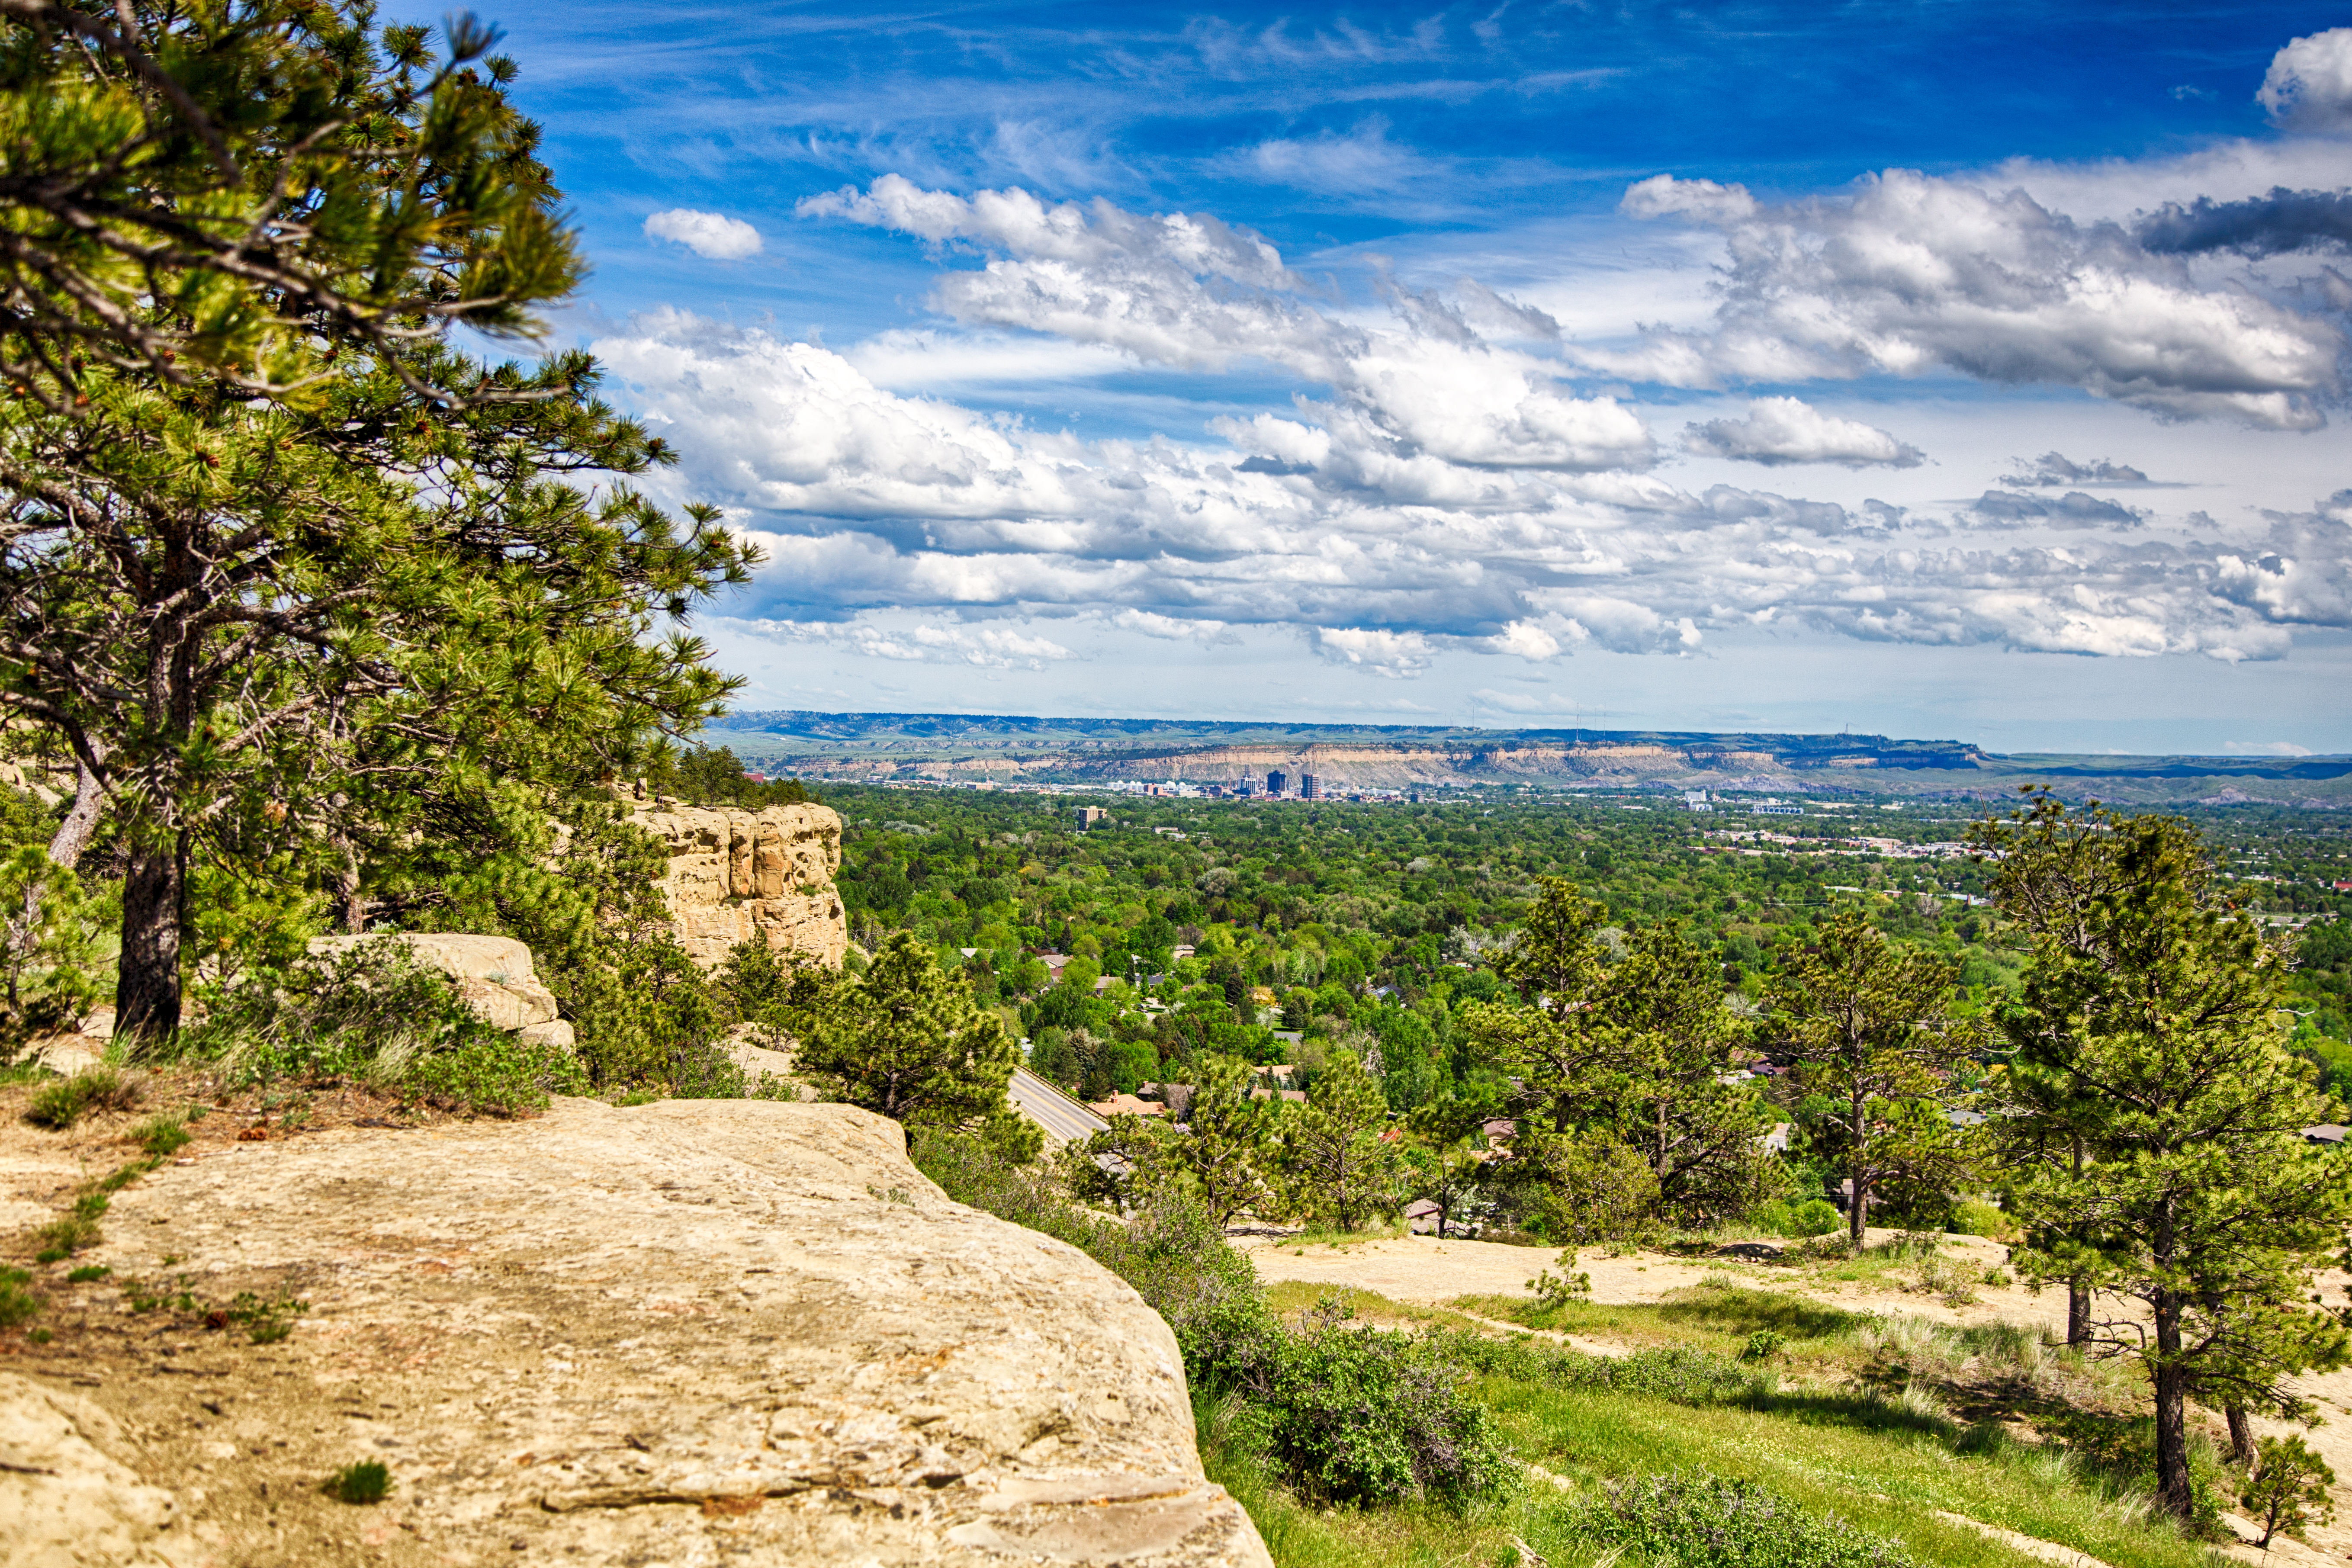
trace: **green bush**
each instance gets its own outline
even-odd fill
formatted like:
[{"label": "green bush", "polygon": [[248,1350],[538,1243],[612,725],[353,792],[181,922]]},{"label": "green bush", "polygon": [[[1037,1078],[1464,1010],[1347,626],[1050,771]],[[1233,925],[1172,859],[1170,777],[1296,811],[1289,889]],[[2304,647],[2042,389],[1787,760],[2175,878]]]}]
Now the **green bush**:
[{"label": "green bush", "polygon": [[68,1130],[85,1115],[100,1110],[126,1110],[135,1108],[143,1094],[138,1079],[104,1065],[97,1065],[41,1089],[32,1097],[23,1118],[36,1126],[56,1131]]},{"label": "green bush", "polygon": [[1230,1247],[1214,1220],[1177,1194],[1152,1194],[1127,1224],[1072,1203],[1040,1168],[1010,1164],[982,1139],[917,1128],[910,1147],[916,1164],[952,1198],[1078,1247],[1136,1289],[1175,1332],[1196,1397],[1211,1404],[1242,1401],[1253,1446],[1299,1490],[1324,1500],[1368,1502],[1428,1498],[1456,1505],[1509,1486],[1514,1479],[1488,1416],[1460,1390],[1468,1363],[1451,1353],[1452,1343],[1422,1342],[1348,1324],[1334,1311],[1313,1314],[1296,1330],[1285,1327],[1265,1306],[1248,1258]]},{"label": "green bush", "polygon": [[264,1298],[250,1292],[240,1292],[220,1315],[224,1325],[232,1323],[246,1328],[251,1343],[267,1344],[281,1342],[291,1335],[294,1320],[309,1310],[309,1301],[289,1298]]},{"label": "green bush", "polygon": [[383,1500],[391,1490],[391,1477],[387,1467],[380,1461],[365,1460],[344,1467],[331,1479],[325,1489],[338,1500],[353,1505],[371,1505]]},{"label": "green bush", "polygon": [[28,1288],[32,1276],[26,1270],[0,1266],[0,1329],[15,1328],[28,1321],[41,1310],[42,1302]]},{"label": "green bush", "polygon": [[2007,1215],[1997,1206],[1980,1201],[1969,1200],[1955,1205],[1947,1226],[1951,1233],[1980,1237],[1997,1237],[2010,1231],[2011,1225]]},{"label": "green bush", "polygon": [[152,1158],[158,1160],[167,1158],[192,1141],[186,1129],[184,1117],[181,1114],[164,1113],[150,1119],[132,1130],[131,1138]]},{"label": "green bush", "polygon": [[1428,1498],[1457,1505],[1507,1487],[1512,1474],[1486,1408],[1462,1396],[1462,1370],[1424,1342],[1345,1323],[1337,1310],[1325,1310],[1276,1340],[1271,1375],[1249,1391],[1265,1412],[1265,1451],[1301,1491],[1318,1500],[1363,1503]]},{"label": "green bush", "polygon": [[1606,1499],[1586,1509],[1576,1521],[1578,1532],[1612,1549],[1676,1568],[1912,1568],[1916,1561],[1896,1542],[1858,1531],[1834,1515],[1812,1515],[1757,1483],[1704,1474],[1650,1477],[1611,1487]]},{"label": "green bush", "polygon": [[207,995],[207,1016],[198,1026],[183,1032],[184,1050],[219,1060],[231,1087],[350,1079],[416,1101],[467,1113],[516,1114],[545,1108],[550,1093],[584,1087],[576,1060],[562,1047],[527,1042],[485,1022],[467,1006],[438,970],[418,962],[404,943],[367,942],[336,954],[302,959],[283,969],[258,969]]},{"label": "green bush", "polygon": [[1816,1198],[1795,1204],[1784,1199],[1774,1199],[1758,1205],[1747,1215],[1748,1223],[1757,1229],[1783,1237],[1806,1237],[1825,1235],[1839,1228],[1843,1220],[1835,1207],[1825,1200]]}]

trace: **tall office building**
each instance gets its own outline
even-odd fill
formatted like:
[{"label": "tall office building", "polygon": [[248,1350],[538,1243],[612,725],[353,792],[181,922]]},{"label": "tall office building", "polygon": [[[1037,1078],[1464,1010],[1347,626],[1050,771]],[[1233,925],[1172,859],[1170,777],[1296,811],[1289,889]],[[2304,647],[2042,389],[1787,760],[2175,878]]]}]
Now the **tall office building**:
[{"label": "tall office building", "polygon": [[1287,774],[1282,770],[1270,770],[1266,775],[1266,795],[1271,797],[1278,797],[1284,793],[1287,781]]},{"label": "tall office building", "polygon": [[1317,776],[1311,773],[1303,773],[1300,776],[1300,799],[1312,800],[1318,798],[1318,784]]}]

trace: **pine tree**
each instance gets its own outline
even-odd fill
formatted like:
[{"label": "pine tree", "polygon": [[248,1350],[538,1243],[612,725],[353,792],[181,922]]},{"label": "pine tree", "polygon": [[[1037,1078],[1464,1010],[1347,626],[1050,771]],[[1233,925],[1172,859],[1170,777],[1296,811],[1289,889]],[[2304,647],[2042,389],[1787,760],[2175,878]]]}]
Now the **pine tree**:
[{"label": "pine tree", "polygon": [[1277,1100],[1250,1098],[1258,1075],[1249,1065],[1230,1057],[1206,1055],[1197,1059],[1192,1096],[1184,1114],[1190,1134],[1171,1142],[1168,1158],[1186,1173],[1203,1207],[1221,1227],[1244,1210],[1263,1212],[1273,1205],[1273,1188],[1268,1177]]},{"label": "pine tree", "polygon": [[1355,1231],[1375,1217],[1394,1213],[1403,1175],[1403,1147],[1400,1131],[1392,1136],[1381,1086],[1351,1051],[1335,1050],[1308,1089],[1307,1102],[1293,1107],[1283,1131],[1283,1163],[1291,1209],[1329,1222],[1342,1231]]},{"label": "pine tree", "polygon": [[1631,932],[1625,957],[1612,969],[1596,1008],[1623,1040],[1629,1060],[1617,1120],[1620,1134],[1642,1152],[1657,1180],[1659,1208],[1693,1224],[1743,1208],[1755,1197],[1761,1163],[1754,1090],[1729,1079],[1736,1049],[1748,1035],[1748,1026],[1731,1011],[1717,963],[1673,922],[1657,921]]},{"label": "pine tree", "polygon": [[2035,1240],[2015,1261],[2030,1278],[2083,1279],[2096,1292],[2137,1301],[2142,1311],[2088,1324],[2088,1344],[2142,1363],[2154,1391],[2158,1495],[2183,1518],[2194,1510],[2185,1405],[2190,1396],[2296,1415],[2309,1408],[2289,1380],[2352,1359],[2352,1337],[2334,1316],[2307,1309],[2313,1270],[2340,1248],[2352,1215],[2352,1166],[2304,1142],[2301,1130],[2340,1112],[2286,1049],[2280,1017],[2289,953],[2231,905],[2192,830],[2176,819],[2092,812],[2088,825],[2044,796],[2014,823],[1988,829],[1983,841],[2005,857],[2000,898],[2031,933],[2032,950],[2022,994],[2007,1026],[2021,1073],[2059,1082],[2091,1156],[2080,1166],[2048,1164],[2021,1182],[2017,1205]]},{"label": "pine tree", "polygon": [[941,969],[930,949],[909,932],[893,936],[864,975],[839,984],[819,1004],[813,1026],[795,1064],[838,1099],[904,1122],[975,1130],[1006,1110],[1006,1089],[1018,1061],[1018,1048],[1000,1018],[976,1005],[962,977]]},{"label": "pine tree", "polygon": [[75,762],[90,809],[102,795],[127,843],[116,1029],[143,1047],[177,1028],[191,862],[254,871],[294,851],[327,858],[345,925],[363,919],[368,861],[459,837],[529,837],[509,827],[713,712],[730,688],[692,637],[651,636],[756,562],[703,508],[682,528],[625,485],[592,498],[565,475],[639,473],[673,455],[594,399],[595,370],[584,354],[557,354],[534,370],[484,365],[437,341],[454,321],[513,335],[581,276],[533,128],[506,99],[513,62],[483,58],[493,36],[467,18],[451,23],[449,58],[434,67],[423,27],[376,28],[367,7],[260,4],[93,11],[16,0],[1,12],[0,129],[20,131],[0,236],[0,355],[20,378],[0,439],[0,709],[46,732]]},{"label": "pine tree", "polygon": [[[1962,1162],[1944,1107],[1963,1098],[1953,1076],[1987,1041],[1980,1028],[1952,1015],[1957,967],[1933,955],[1900,951],[1857,913],[1834,916],[1820,931],[1818,952],[1795,953],[1776,977],[1770,996],[1783,1043],[1803,1090],[1826,1097],[1838,1107],[1825,1120],[1833,1132],[1833,1154],[1851,1182],[1850,1236],[1856,1247],[1863,1244],[1870,1203],[1882,1184],[1901,1176],[1916,1184],[1958,1178]],[[1907,1101],[1930,1114],[1906,1114]]]},{"label": "pine tree", "polygon": [[[494,335],[530,331],[536,308],[570,291],[585,268],[534,153],[539,134],[505,100],[515,62],[490,53],[498,36],[467,15],[450,18],[444,58],[434,60],[425,26],[378,26],[373,5],[289,0],[126,0],[102,6],[61,0],[5,0],[0,6],[0,136],[10,151],[0,196],[0,367],[16,399],[65,416],[89,405],[89,378],[126,374],[157,386],[221,385],[238,396],[302,397],[348,353],[388,353],[416,335],[461,321]],[[417,380],[412,389],[449,401],[464,384]]]}]

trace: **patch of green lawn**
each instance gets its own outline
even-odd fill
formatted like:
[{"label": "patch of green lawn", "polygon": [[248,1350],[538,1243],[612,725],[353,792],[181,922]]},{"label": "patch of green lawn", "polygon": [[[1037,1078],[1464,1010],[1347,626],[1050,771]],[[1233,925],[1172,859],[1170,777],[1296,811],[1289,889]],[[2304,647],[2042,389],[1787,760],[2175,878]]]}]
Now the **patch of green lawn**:
[{"label": "patch of green lawn", "polygon": [[[1615,1479],[1695,1469],[1757,1481],[1810,1510],[1836,1513],[1857,1528],[1899,1540],[1927,1563],[2011,1568],[2028,1559],[1974,1531],[1934,1518],[1938,1510],[2075,1548],[2117,1568],[2209,1568],[2213,1557],[2165,1522],[2149,1522],[2137,1499],[2118,1500],[2059,1457],[1992,1441],[1983,1452],[1956,1451],[1948,1425],[1883,1402],[1798,1393],[1769,1396],[1766,1408],[1681,1405],[1620,1394],[1589,1394],[1488,1378],[1478,1388],[1522,1457],[1590,1488]],[[1568,1533],[1569,1516],[1554,1508],[1528,1520],[1527,1540],[1556,1563],[1588,1558]]]}]

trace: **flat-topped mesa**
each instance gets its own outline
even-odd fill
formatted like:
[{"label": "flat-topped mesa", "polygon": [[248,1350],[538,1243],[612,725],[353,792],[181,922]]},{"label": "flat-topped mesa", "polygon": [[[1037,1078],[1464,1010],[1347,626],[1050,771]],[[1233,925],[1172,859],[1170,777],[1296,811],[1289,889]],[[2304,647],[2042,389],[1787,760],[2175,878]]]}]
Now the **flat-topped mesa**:
[{"label": "flat-topped mesa", "polygon": [[831,967],[840,967],[848,946],[845,911],[833,879],[841,858],[842,821],[835,810],[816,805],[773,805],[756,812],[738,807],[696,807],[663,804],[637,808],[631,819],[666,843],[670,860],[661,884],[678,942],[698,964],[712,968],[724,961],[730,950],[761,931],[778,952],[799,952]]}]

